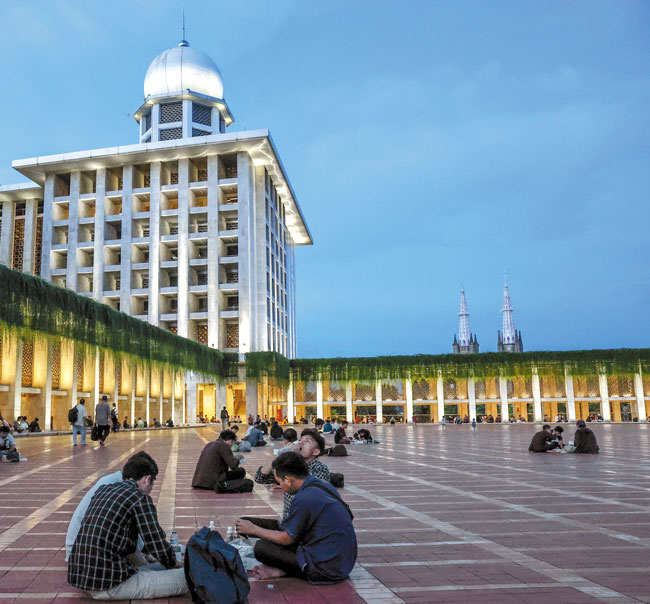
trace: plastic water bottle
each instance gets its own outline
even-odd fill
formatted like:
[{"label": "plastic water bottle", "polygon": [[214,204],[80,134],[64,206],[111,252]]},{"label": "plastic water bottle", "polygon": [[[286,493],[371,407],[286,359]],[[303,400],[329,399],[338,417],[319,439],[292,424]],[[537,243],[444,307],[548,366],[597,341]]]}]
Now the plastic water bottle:
[{"label": "plastic water bottle", "polygon": [[216,530],[216,528],[214,522],[214,521],[211,520],[208,527],[210,531]]},{"label": "plastic water bottle", "polygon": [[176,531],[172,531],[170,538],[170,544],[173,548],[174,547],[179,545],[179,539],[178,535]]},{"label": "plastic water bottle", "polygon": [[234,530],[232,526],[228,526],[227,531],[227,537],[226,541],[229,543],[233,541],[234,539]]}]

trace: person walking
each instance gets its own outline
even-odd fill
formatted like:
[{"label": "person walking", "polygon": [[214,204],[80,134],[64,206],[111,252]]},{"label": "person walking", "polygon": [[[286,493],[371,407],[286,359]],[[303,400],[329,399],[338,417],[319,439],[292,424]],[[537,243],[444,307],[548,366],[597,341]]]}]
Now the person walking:
[{"label": "person walking", "polygon": [[471,424],[472,427],[474,432],[476,432],[477,424],[477,422],[475,418],[473,418]]},{"label": "person walking", "polygon": [[77,435],[79,434],[81,438],[80,440],[82,445],[86,445],[86,432],[85,419],[88,415],[85,405],[85,399],[82,398],[74,408],[76,411],[76,419],[72,424],[73,446],[77,446]]},{"label": "person walking", "polygon": [[447,421],[446,416],[443,415],[441,421],[441,426],[444,431],[446,429]]},{"label": "person walking", "polygon": [[227,429],[229,420],[229,415],[226,406],[223,406],[223,407],[220,413],[220,417],[222,425],[222,429],[225,430]]},{"label": "person walking", "polygon": [[106,395],[103,395],[101,401],[97,406],[95,410],[95,421],[100,429],[100,434],[99,438],[101,446],[104,446],[106,439],[110,432],[110,419],[111,409],[107,401],[108,399]]}]

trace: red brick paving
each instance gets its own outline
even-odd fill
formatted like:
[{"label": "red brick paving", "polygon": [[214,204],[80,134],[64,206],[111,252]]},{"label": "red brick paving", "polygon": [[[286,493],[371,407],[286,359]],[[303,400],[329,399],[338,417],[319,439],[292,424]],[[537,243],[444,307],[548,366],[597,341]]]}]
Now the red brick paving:
[{"label": "red brick paving", "polygon": [[[349,458],[327,458],[331,470],[344,472],[347,486],[341,493],[353,509],[360,547],[358,565],[352,580],[336,586],[315,586],[287,578],[269,582],[252,582],[250,603],[462,602],[500,603],[575,602],[650,602],[650,478],[646,473],[650,458],[649,425],[595,425],[602,453],[597,456],[530,454],[526,450],[535,425],[483,425],[473,434],[469,426],[460,426],[380,427],[373,429],[382,444],[369,446],[349,446]],[[159,504],[162,524],[175,527],[183,541],[212,519],[221,531],[241,515],[275,516],[281,507],[281,494],[259,486],[253,494],[222,496],[189,488],[194,466],[206,439],[215,438],[215,428],[131,432],[109,436],[108,446],[72,447],[68,436],[18,439],[19,449],[30,461],[18,464],[0,464],[0,603],[79,604],[84,594],[67,585],[63,546],[67,523],[77,503],[97,477],[119,468],[130,451],[145,449],[157,459],[161,472],[153,494],[156,499],[163,488],[174,505]],[[268,448],[248,453],[246,467],[252,472],[272,450]],[[189,604],[188,598],[174,598],[173,604]]]}]

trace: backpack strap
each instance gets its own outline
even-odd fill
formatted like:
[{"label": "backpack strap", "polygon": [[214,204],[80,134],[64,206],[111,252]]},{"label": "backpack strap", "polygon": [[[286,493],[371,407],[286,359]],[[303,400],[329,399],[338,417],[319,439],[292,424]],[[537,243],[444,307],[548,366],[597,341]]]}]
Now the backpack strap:
[{"label": "backpack strap", "polygon": [[323,485],[316,482],[311,482],[304,488],[314,487],[318,488],[340,502],[345,508],[350,515],[350,519],[353,520],[354,516],[348,504],[336,493],[331,491]]}]

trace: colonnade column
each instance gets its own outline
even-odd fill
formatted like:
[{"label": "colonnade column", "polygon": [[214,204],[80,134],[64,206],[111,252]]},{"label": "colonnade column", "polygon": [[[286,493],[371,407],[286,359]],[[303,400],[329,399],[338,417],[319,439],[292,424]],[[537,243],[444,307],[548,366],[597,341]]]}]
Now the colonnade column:
[{"label": "colonnade column", "polygon": [[375,380],[376,402],[376,420],[377,424],[383,423],[383,405],[382,407],[383,400],[381,384],[381,380]]},{"label": "colonnade column", "polygon": [[133,176],[133,165],[125,165],[123,169],[122,198],[121,252],[120,285],[120,310],[131,315],[131,277],[132,261],[131,257],[132,249],[132,230]]},{"label": "colonnade column", "polygon": [[476,403],[475,386],[475,382],[474,378],[468,378],[468,384],[467,382],[468,391],[469,411],[470,421],[476,418]]},{"label": "colonnade column", "polygon": [[81,172],[77,170],[73,170],[70,175],[68,234],[68,244],[66,274],[66,288],[77,292],[77,285],[78,269],[77,260],[78,238],[78,217]]},{"label": "colonnade column", "polygon": [[346,381],[346,420],[351,423],[354,421],[353,412],[352,389],[352,381]]},{"label": "colonnade column", "polygon": [[437,422],[440,423],[444,415],[444,405],[445,401],[444,392],[444,380],[440,374],[437,380],[437,391],[438,409],[438,413]]},{"label": "colonnade column", "polygon": [[53,362],[52,357],[52,343],[48,340],[47,345],[46,372],[46,379],[44,388],[45,418],[44,426],[49,424],[49,429],[53,431],[52,406],[52,366]]},{"label": "colonnade column", "polygon": [[150,424],[150,408],[151,374],[150,367],[147,366],[145,369],[145,381],[146,385],[144,401],[145,405],[145,413],[146,415],[145,420],[149,428]]},{"label": "colonnade column", "polygon": [[135,401],[136,391],[137,373],[137,369],[135,365],[131,365],[130,369],[131,377],[130,409],[131,424],[134,428],[135,426],[136,419],[135,414]]},{"label": "colonnade column", "polygon": [[159,416],[158,418],[161,424],[164,425],[165,420],[163,416],[164,408],[163,409],[164,393],[164,369],[160,368],[160,385],[159,408]]},{"label": "colonnade column", "polygon": [[176,426],[176,414],[175,410],[176,390],[176,376],[177,372],[173,370],[171,374],[171,390],[170,394],[171,402],[171,417],[172,421]]},{"label": "colonnade column", "polygon": [[508,386],[507,381],[504,377],[499,377],[499,388],[501,403],[501,413],[502,423],[506,423],[510,421],[508,398]]},{"label": "colonnade column", "polygon": [[538,371],[534,367],[532,375],[532,389],[534,409],[534,421],[539,422],[543,421],[543,417],[541,399],[540,383],[539,378]]},{"label": "colonnade column", "polygon": [[292,423],[295,415],[294,386],[294,382],[292,378],[289,381],[287,393],[287,421]]},{"label": "colonnade column", "polygon": [[601,408],[602,416],[604,421],[611,421],[611,414],[609,400],[608,390],[607,375],[600,373],[599,376],[599,385],[601,401]]},{"label": "colonnade column", "polygon": [[574,388],[573,377],[567,373],[565,375],[565,387],[567,399],[567,413],[569,422],[575,422],[577,418],[576,417],[575,396],[574,393]]},{"label": "colonnade column", "polygon": [[103,284],[104,266],[105,217],[106,172],[106,167],[99,167],[96,173],[96,191],[95,210],[94,233],[93,256],[93,285],[92,290],[94,300],[101,302],[103,297],[104,282]]},{"label": "colonnade column", "polygon": [[406,378],[405,380],[406,412],[405,423],[412,423],[413,411],[413,399],[412,378]]},{"label": "colonnade column", "polygon": [[323,418],[323,410],[324,412],[323,403],[323,385],[320,376],[316,383],[317,391],[316,390],[317,400],[317,418]]},{"label": "colonnade column", "polygon": [[634,382],[635,394],[637,406],[637,416],[639,422],[646,421],[647,419],[645,407],[644,390],[643,385],[643,381],[641,372],[634,374]]},{"label": "colonnade column", "polygon": [[22,413],[22,369],[23,347],[23,342],[19,335],[16,339],[16,361],[13,384],[10,387],[10,394],[13,399],[14,419],[23,414]]},{"label": "colonnade column", "polygon": [[186,157],[178,161],[178,242],[177,303],[177,325],[178,335],[187,338],[191,338],[189,327],[189,202],[189,161]]}]

